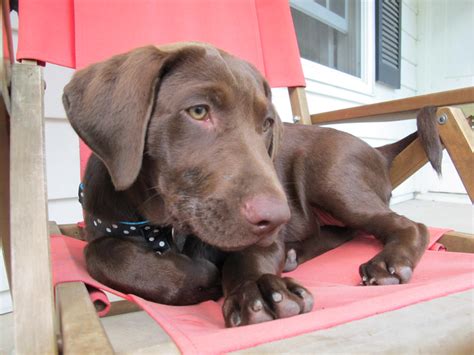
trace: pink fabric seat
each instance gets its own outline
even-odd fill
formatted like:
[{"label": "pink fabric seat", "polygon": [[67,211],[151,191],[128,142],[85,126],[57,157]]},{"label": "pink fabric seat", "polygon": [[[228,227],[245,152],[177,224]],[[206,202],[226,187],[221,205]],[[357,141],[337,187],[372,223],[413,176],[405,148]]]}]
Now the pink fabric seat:
[{"label": "pink fabric seat", "polygon": [[[423,257],[410,284],[385,286],[360,286],[360,277],[358,273],[358,266],[372,257],[381,249],[381,244],[372,237],[362,236],[312,260],[300,266],[294,272],[286,274],[297,279],[315,295],[315,305],[313,311],[303,315],[245,327],[226,329],[221,311],[222,301],[216,302],[209,301],[193,306],[166,306],[147,301],[133,295],[125,295],[95,281],[86,273],[83,252],[85,243],[68,237],[55,236],[51,239],[53,262],[53,278],[55,284],[70,281],[82,281],[98,289],[109,291],[136,303],[158,322],[176,343],[183,354],[219,354],[246,348],[260,344],[330,327],[438,297],[472,288],[474,284],[474,255],[428,250]],[[430,249],[439,249],[435,242],[447,230],[430,228],[431,238]],[[104,297],[97,297],[97,290],[92,296],[104,301]]]}]

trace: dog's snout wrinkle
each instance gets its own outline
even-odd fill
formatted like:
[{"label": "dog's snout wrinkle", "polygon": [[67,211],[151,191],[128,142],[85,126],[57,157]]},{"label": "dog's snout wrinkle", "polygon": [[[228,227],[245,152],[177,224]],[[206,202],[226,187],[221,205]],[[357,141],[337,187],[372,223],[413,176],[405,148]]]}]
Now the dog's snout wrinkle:
[{"label": "dog's snout wrinkle", "polygon": [[267,236],[277,229],[280,226],[288,222],[290,218],[290,211],[288,205],[285,200],[265,195],[258,195],[251,198],[244,202],[242,209],[242,213],[247,222],[251,224],[253,233],[260,236]]}]

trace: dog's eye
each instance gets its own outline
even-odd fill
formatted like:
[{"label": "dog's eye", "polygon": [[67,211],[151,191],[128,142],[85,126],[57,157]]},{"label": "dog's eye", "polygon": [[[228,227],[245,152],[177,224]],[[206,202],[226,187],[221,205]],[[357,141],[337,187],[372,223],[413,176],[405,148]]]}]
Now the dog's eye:
[{"label": "dog's eye", "polygon": [[269,130],[273,125],[274,124],[274,120],[270,118],[269,118],[265,119],[265,120],[263,124],[263,131],[265,132]]},{"label": "dog's eye", "polygon": [[187,109],[188,114],[194,119],[197,120],[203,120],[208,114],[208,109],[206,106],[202,105],[197,105]]}]

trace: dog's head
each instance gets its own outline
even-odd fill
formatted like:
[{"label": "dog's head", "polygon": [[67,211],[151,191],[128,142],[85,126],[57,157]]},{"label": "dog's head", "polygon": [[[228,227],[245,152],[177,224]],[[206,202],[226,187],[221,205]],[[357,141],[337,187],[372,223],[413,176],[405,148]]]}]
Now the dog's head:
[{"label": "dog's head", "polygon": [[[269,245],[282,224],[288,221],[290,215],[285,195],[272,164],[281,134],[281,122],[271,102],[271,91],[265,80],[253,66],[209,45],[197,44],[180,44],[166,47],[143,47],[88,67],[77,72],[64,91],[63,100],[69,120],[76,131],[106,166],[116,190],[121,191],[131,189],[140,180],[152,194],[158,196],[176,226],[191,231],[205,242],[226,250],[238,250],[253,244]],[[152,213],[147,218],[154,219]]]}]

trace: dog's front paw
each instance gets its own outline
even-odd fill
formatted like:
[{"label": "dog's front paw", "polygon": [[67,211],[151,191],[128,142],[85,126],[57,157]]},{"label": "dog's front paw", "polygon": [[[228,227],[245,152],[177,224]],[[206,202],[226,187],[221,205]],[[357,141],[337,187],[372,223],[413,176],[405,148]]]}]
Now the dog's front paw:
[{"label": "dog's front paw", "polygon": [[359,269],[359,272],[362,278],[362,283],[365,285],[388,285],[408,283],[412,276],[414,267],[414,263],[409,258],[398,253],[388,253],[383,251],[377,255],[366,263],[362,264]]},{"label": "dog's front paw", "polygon": [[223,307],[224,316],[227,327],[233,327],[259,323],[275,319],[289,317],[311,311],[313,304],[313,297],[309,291],[290,278],[282,278],[278,276],[270,274],[264,274],[256,281],[249,281],[242,283],[239,287],[226,297]]}]

